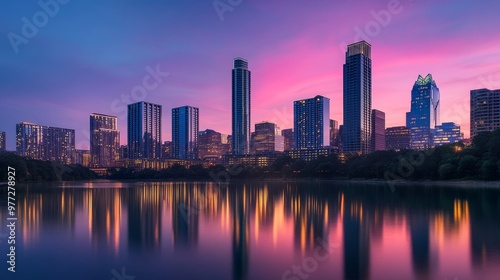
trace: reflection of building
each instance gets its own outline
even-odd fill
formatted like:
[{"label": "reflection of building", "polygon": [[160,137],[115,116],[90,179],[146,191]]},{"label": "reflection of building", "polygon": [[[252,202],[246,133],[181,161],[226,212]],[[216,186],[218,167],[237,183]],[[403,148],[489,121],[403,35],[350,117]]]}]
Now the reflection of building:
[{"label": "reflection of building", "polygon": [[330,101],[328,98],[318,95],[317,97],[295,101],[294,102],[294,149],[318,149],[330,146]]},{"label": "reflection of building", "polygon": [[205,201],[199,201],[204,198],[198,194],[199,188],[188,189],[184,183],[175,183],[174,187],[172,207],[172,221],[173,241],[175,247],[187,247],[196,246],[198,242],[199,222],[200,213],[199,212],[201,203],[205,203]]},{"label": "reflection of building", "polygon": [[428,279],[430,271],[430,234],[429,217],[423,214],[412,213],[410,216],[410,222],[409,222],[411,242],[411,252],[413,268],[415,274],[419,276],[419,279]]},{"label": "reflection of building", "polygon": [[230,200],[232,212],[232,243],[233,275],[233,279],[246,279],[248,271],[249,255],[250,229],[249,196],[246,188],[239,188],[234,190],[230,193],[231,197]]},{"label": "reflection of building", "polygon": [[183,159],[198,159],[198,144],[199,122],[199,109],[191,106],[183,106],[185,107],[173,108],[172,111],[172,132],[173,152],[174,158]]},{"label": "reflection of building", "polygon": [[282,130],[282,135],[284,138],[284,151],[292,150],[294,147],[294,136],[293,129],[289,128],[291,129],[286,129]]},{"label": "reflection of building", "polygon": [[386,149],[385,136],[385,113],[381,111],[374,109],[372,111],[372,135],[371,146],[373,151],[382,151]]},{"label": "reflection of building", "polygon": [[455,143],[460,142],[463,138],[462,134],[460,130],[460,126],[459,126],[452,122],[447,122],[440,125],[436,126],[434,131],[433,140],[433,146],[438,146],[442,145]]},{"label": "reflection of building", "polygon": [[70,164],[73,157],[73,153],[75,149],[75,131],[72,129],[58,128],[38,125],[26,122],[22,122],[16,125],[16,149],[19,156],[42,160],[55,161],[67,164]]},{"label": "reflection of building", "polygon": [[255,124],[255,132],[252,133],[251,149],[253,154],[261,154],[273,152],[284,152],[284,139],[279,128],[276,124],[267,122],[263,122],[261,123]]},{"label": "reflection of building", "polygon": [[119,160],[120,133],[117,129],[117,117],[93,113],[90,116],[90,143],[91,163],[92,167],[112,167],[116,165],[116,161]]},{"label": "reflection of building", "polygon": [[0,153],[6,151],[6,133],[2,131],[0,131]]},{"label": "reflection of building", "polygon": [[343,220],[344,252],[344,279],[368,279],[370,259],[370,240],[369,231],[366,214],[363,209],[363,205],[359,202],[346,200],[344,207],[345,209]]},{"label": "reflection of building", "polygon": [[410,128],[411,136],[410,145],[412,149],[427,149],[432,147],[432,133],[434,129],[440,122],[440,92],[430,73],[425,78],[419,75],[419,76],[413,87],[411,95],[411,110],[406,115],[406,127]]},{"label": "reflection of building", "polygon": [[128,145],[129,159],[147,158],[148,159],[159,159],[161,155],[161,133],[162,111],[162,107],[163,106],[145,102],[140,102],[128,105],[128,133],[127,137],[128,141]]},{"label": "reflection of building", "polygon": [[471,138],[482,132],[492,131],[500,128],[500,89],[495,90],[481,89],[471,90],[470,95],[470,128]]},{"label": "reflection of building", "polygon": [[385,137],[386,141],[386,149],[389,150],[395,150],[397,151],[406,149],[410,149],[410,129],[404,126],[400,126],[396,127],[391,127],[386,129],[386,133]]},{"label": "reflection of building", "polygon": [[159,250],[160,246],[162,233],[161,232],[162,211],[161,207],[162,201],[159,183],[149,183],[147,186],[145,185],[131,189],[128,193],[128,242],[130,250],[143,251]]},{"label": "reflection of building", "polygon": [[371,134],[372,86],[371,45],[364,41],[349,45],[346,54],[346,61],[343,67],[343,112],[344,116],[343,125],[343,151],[346,153],[367,153],[371,152]]},{"label": "reflection of building", "polygon": [[232,72],[232,155],[242,155],[250,153],[250,139],[251,135],[250,131],[251,127],[251,73],[248,69],[248,61],[241,58],[234,58],[234,66]]}]

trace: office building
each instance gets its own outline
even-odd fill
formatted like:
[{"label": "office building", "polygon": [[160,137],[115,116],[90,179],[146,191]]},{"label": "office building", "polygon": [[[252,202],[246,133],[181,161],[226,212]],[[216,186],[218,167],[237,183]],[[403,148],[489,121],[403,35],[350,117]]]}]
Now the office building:
[{"label": "office building", "polygon": [[452,122],[445,122],[440,125],[436,126],[434,130],[433,141],[433,145],[434,147],[443,145],[447,144],[451,144],[459,142],[463,140],[463,135],[459,126]]},{"label": "office building", "polygon": [[307,99],[299,100],[294,102],[294,149],[318,149],[330,146],[330,100],[327,98],[319,95],[315,97]]},{"label": "office building", "polygon": [[440,92],[431,74],[428,74],[425,78],[419,75],[417,80],[414,85],[411,94],[411,110],[406,115],[406,125],[410,130],[411,135],[410,144],[411,148],[418,150],[432,148],[432,143],[433,131],[436,126],[440,124]]},{"label": "office building", "polygon": [[284,139],[284,151],[294,150],[294,135],[293,130],[291,127],[290,129],[286,129],[282,130],[282,135]]},{"label": "office building", "polygon": [[255,125],[255,132],[252,133],[252,150],[251,148],[253,154],[261,154],[273,152],[284,152],[284,138],[281,134],[281,131],[277,125],[273,123],[267,122],[262,122]]},{"label": "office building", "polygon": [[232,73],[232,151],[233,155],[244,155],[250,153],[251,130],[251,73],[248,69],[248,61],[241,58],[235,58]]},{"label": "office building", "polygon": [[143,158],[152,159],[159,159],[161,156],[161,146],[162,106],[160,105],[144,102],[138,102],[133,104],[128,105],[127,144],[129,159],[139,159]]},{"label": "office building", "polygon": [[94,167],[115,167],[117,162],[120,158],[119,152],[120,140],[120,133],[117,129],[117,117],[94,113],[90,115],[90,144],[91,166]]},{"label": "office building", "polygon": [[400,126],[396,127],[391,127],[386,129],[385,137],[386,145],[386,150],[394,150],[398,151],[406,149],[410,149],[410,137],[411,139],[410,129],[405,126]]},{"label": "office building", "polygon": [[374,152],[375,151],[382,151],[386,149],[385,128],[385,113],[379,110],[373,109],[372,112],[372,142],[371,146]]},{"label": "office building", "polygon": [[343,136],[342,143],[344,153],[360,153],[365,154],[371,152],[372,130],[371,113],[372,91],[372,74],[371,45],[364,41],[349,45],[346,54],[346,61],[343,67],[343,115],[344,119],[343,128]]},{"label": "office building", "polygon": [[90,150],[86,150],[76,149],[73,154],[73,158],[72,163],[74,164],[78,164],[86,167],[90,167],[91,157],[91,155]]},{"label": "office building", "polygon": [[470,130],[471,138],[482,132],[494,131],[495,130],[500,129],[500,89],[495,90],[483,89],[479,89],[475,90],[471,90],[470,95]]},{"label": "office building", "polygon": [[[199,155],[200,159],[209,158],[221,158],[228,151],[223,148],[222,140],[223,138],[222,134],[210,129],[199,132]],[[227,144],[227,134],[225,137],[226,146]]]},{"label": "office building", "polygon": [[16,125],[16,150],[18,155],[24,157],[34,159],[52,161],[67,164],[72,164],[73,154],[75,148],[75,130],[71,129],[60,128],[44,126],[26,122],[22,122]]},{"label": "office building", "polygon": [[165,141],[162,145],[161,151],[162,150],[161,158],[164,159],[170,159],[174,158],[173,153],[173,142],[171,141]]},{"label": "office building", "polygon": [[6,151],[6,132],[0,131],[0,153],[1,153]]},{"label": "office building", "polygon": [[199,109],[191,106],[183,106],[185,107],[173,108],[172,111],[172,131],[173,153],[174,158],[181,159],[191,159],[193,160],[198,159],[198,144],[199,122]]}]

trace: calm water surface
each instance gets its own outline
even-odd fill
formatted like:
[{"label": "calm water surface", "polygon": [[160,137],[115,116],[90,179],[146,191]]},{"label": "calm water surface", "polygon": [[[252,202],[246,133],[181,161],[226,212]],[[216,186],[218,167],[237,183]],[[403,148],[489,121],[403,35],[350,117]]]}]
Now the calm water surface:
[{"label": "calm water surface", "polygon": [[7,228],[6,189],[0,187],[0,243],[2,268],[0,279],[87,279],[143,280],[158,279],[291,279],[295,280],[306,279],[500,279],[500,189],[401,186],[394,190],[383,184],[358,184],[343,182],[235,182],[225,186],[214,183],[173,182],[105,182],[81,183],[32,184],[17,187],[17,221],[16,274],[7,272]]}]

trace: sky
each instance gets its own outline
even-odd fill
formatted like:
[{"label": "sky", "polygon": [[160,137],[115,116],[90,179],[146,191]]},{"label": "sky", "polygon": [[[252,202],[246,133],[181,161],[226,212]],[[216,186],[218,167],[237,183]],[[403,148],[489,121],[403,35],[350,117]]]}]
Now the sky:
[{"label": "sky", "polygon": [[405,113],[409,110],[411,89],[419,75],[432,74],[441,92],[441,122],[456,122],[469,138],[469,90],[480,88],[500,88],[500,35],[498,30],[500,2],[481,0],[376,0],[337,1],[329,0],[293,0],[281,1],[259,0],[183,0],[115,1],[51,0],[27,1],[5,0],[0,11],[0,129],[7,132],[7,149],[15,150],[15,125],[23,120],[42,125],[76,129],[76,148],[89,148],[89,114],[96,113],[118,116],[122,144],[126,144],[126,105],[140,100],[163,105],[162,141],[171,140],[171,108],[188,105],[200,108],[200,130],[211,129],[227,134],[231,134],[231,73],[233,57],[247,58],[252,75],[251,108],[251,125],[264,121],[276,122],[281,129],[293,127],[293,101],[320,95],[330,98],[331,118],[343,123],[342,88],[342,70],[347,44],[365,39],[372,45],[372,108],[386,112],[386,127],[405,125]]}]

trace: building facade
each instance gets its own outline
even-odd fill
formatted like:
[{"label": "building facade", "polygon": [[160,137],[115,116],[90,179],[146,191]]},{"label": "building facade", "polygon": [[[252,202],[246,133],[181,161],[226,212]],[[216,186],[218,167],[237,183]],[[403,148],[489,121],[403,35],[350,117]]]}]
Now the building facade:
[{"label": "building facade", "polygon": [[251,148],[253,154],[261,154],[273,152],[284,152],[284,138],[281,134],[281,131],[277,125],[273,123],[267,122],[263,122],[261,123],[255,124],[255,132],[252,133],[252,150]]},{"label": "building facade", "polygon": [[0,153],[1,153],[6,151],[6,132],[0,131]]},{"label": "building facade", "polygon": [[223,149],[222,138],[222,134],[210,129],[199,132],[199,155],[200,159],[209,158],[221,158],[224,154],[225,150]]},{"label": "building facade", "polygon": [[371,152],[372,130],[371,113],[372,99],[372,72],[371,45],[364,41],[349,45],[346,54],[346,61],[343,67],[343,115],[344,119],[343,126],[343,136],[342,143],[344,153],[360,153],[365,154]]},{"label": "building facade", "polygon": [[286,129],[282,130],[282,135],[284,139],[284,151],[294,150],[294,133],[292,128],[289,129]]},{"label": "building facade", "polygon": [[433,145],[434,147],[443,145],[447,144],[451,144],[459,142],[463,140],[463,135],[459,126],[452,122],[445,122],[440,125],[436,126],[434,130],[433,141]]},{"label": "building facade", "polygon": [[371,146],[373,151],[382,151],[386,149],[385,128],[385,113],[379,110],[373,109],[372,112],[372,142]]},{"label": "building facade", "polygon": [[476,90],[471,90],[470,95],[470,130],[471,138],[482,132],[486,132],[500,129],[500,89],[493,90],[485,89],[478,89]]},{"label": "building facade", "polygon": [[155,159],[159,159],[161,156],[161,146],[162,106],[160,105],[144,102],[139,102],[128,105],[127,141],[128,157],[130,159],[138,159],[142,158]]},{"label": "building facade", "polygon": [[418,150],[431,148],[433,142],[432,138],[435,127],[440,124],[440,92],[430,73],[425,78],[419,75],[419,76],[413,87],[411,94],[411,110],[406,115],[406,127],[410,128],[411,136],[410,145],[412,149],[416,149]]},{"label": "building facade", "polygon": [[386,129],[385,137],[386,145],[386,150],[394,150],[398,151],[406,149],[410,149],[410,142],[411,136],[410,129],[405,126],[400,126],[396,127],[391,127]]},{"label": "building facade", "polygon": [[94,113],[90,115],[90,144],[91,166],[94,167],[115,167],[117,162],[120,158],[119,150],[120,144],[120,133],[117,128],[117,117]]},{"label": "building facade", "polygon": [[330,146],[330,101],[328,98],[318,95],[317,97],[295,101],[294,102],[294,149],[319,149]]},{"label": "building facade", "polygon": [[248,69],[248,61],[241,58],[235,58],[232,73],[232,155],[244,155],[250,153],[251,130],[251,73]]},{"label": "building facade", "polygon": [[198,144],[199,122],[199,109],[191,106],[183,106],[185,107],[173,108],[172,111],[172,131],[173,153],[174,158],[181,159],[189,159],[193,160],[198,159]]},{"label": "building facade", "polygon": [[75,148],[75,130],[71,129],[60,128],[44,126],[26,122],[22,122],[16,125],[16,151],[19,156],[35,159],[59,162],[65,164],[71,164],[73,159],[73,155]]}]

